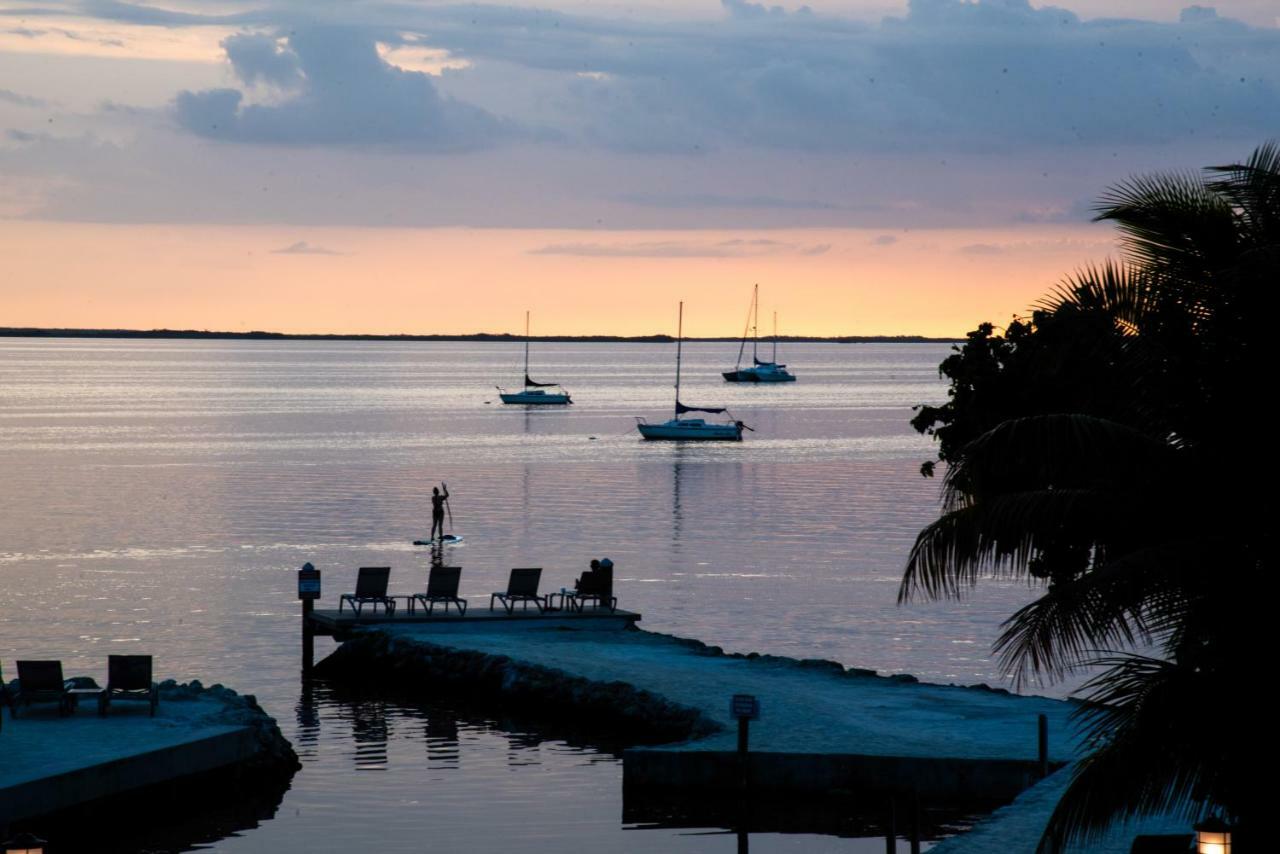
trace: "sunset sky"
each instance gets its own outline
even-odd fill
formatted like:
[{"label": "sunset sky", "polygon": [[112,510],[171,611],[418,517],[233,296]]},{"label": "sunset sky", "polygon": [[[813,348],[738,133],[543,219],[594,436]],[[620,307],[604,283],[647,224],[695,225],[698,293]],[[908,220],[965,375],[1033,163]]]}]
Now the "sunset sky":
[{"label": "sunset sky", "polygon": [[1233,162],[1280,131],[1280,14],[1275,0],[1240,0],[1184,9],[1162,0],[1068,0],[1054,7],[1017,0],[838,0],[765,6],[739,0],[463,4],[348,0],[169,0],[161,6],[99,0],[0,2],[0,326],[263,329],[297,332],[457,332],[518,330],[528,307],[541,334],[673,332],[675,301],[686,300],[690,335],[738,334],[754,282],[788,334],[961,334],[980,321],[1018,314],[1072,270],[1115,252],[1110,228],[1089,222],[1091,205],[1106,187],[1136,173]]}]

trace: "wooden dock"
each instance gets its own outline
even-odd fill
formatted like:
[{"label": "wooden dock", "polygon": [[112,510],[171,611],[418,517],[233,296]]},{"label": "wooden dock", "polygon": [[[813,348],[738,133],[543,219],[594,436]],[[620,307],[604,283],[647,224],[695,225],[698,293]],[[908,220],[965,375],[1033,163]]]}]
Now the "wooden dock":
[{"label": "wooden dock", "polygon": [[367,606],[361,615],[349,609],[313,610],[307,618],[314,634],[342,639],[350,635],[353,630],[364,627],[413,626],[417,629],[457,630],[470,627],[487,628],[557,628],[594,630],[627,629],[642,619],[641,614],[621,609],[611,611],[606,608],[588,608],[580,612],[572,610],[550,610],[542,613],[532,607],[526,611],[517,607],[510,615],[502,607],[492,610],[485,607],[472,607],[463,615],[453,608],[446,612],[439,608],[429,614],[420,607],[411,613],[407,609],[399,608],[390,616],[380,609],[373,613]]}]

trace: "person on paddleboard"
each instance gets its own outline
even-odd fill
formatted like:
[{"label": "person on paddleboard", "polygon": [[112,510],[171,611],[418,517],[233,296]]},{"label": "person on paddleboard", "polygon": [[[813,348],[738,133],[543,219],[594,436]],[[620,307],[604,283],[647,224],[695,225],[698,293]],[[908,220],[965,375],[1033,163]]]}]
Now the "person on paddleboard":
[{"label": "person on paddleboard", "polygon": [[433,487],[432,502],[432,520],[430,540],[437,541],[437,531],[439,542],[444,539],[444,524],[446,503],[449,497],[447,485],[442,482],[441,486],[444,490],[442,495],[440,487]]}]

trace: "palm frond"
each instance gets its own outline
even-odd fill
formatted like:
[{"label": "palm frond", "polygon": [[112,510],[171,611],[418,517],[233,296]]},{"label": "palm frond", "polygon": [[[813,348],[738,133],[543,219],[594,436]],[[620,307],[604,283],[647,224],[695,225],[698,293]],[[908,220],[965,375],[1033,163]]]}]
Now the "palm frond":
[{"label": "palm frond", "polygon": [[1166,442],[1111,419],[1077,413],[1058,413],[1007,419],[966,445],[962,457],[948,469],[943,486],[943,505],[951,510],[969,503],[973,497],[1035,487],[1063,488],[1148,481],[1159,467],[1170,462],[1175,449]]},{"label": "palm frond", "polygon": [[1242,225],[1242,236],[1249,245],[1255,247],[1280,244],[1280,143],[1272,141],[1257,147],[1245,163],[1211,167],[1207,171],[1218,178],[1207,183],[1209,189],[1225,198],[1236,211]]},{"label": "palm frond", "polygon": [[1128,529],[1126,503],[1115,496],[1089,490],[1047,489],[993,496],[947,512],[919,533],[910,553],[897,599],[903,603],[920,595],[932,599],[957,597],[983,577],[1026,577],[1031,559],[1041,548],[1061,545],[1065,534],[1087,533],[1074,543],[1086,549],[1093,544],[1088,540],[1109,528],[1113,530]]},{"label": "palm frond", "polygon": [[1100,313],[1112,319],[1123,334],[1132,336],[1141,330],[1148,311],[1153,288],[1152,278],[1140,267],[1108,259],[1103,264],[1086,266],[1055,287],[1050,293],[1035,304],[1038,309],[1053,312],[1069,309],[1076,311]]},{"label": "palm frond", "polygon": [[1032,676],[1047,676],[1052,680],[1096,663],[1099,649],[1151,644],[1156,634],[1185,610],[1184,596],[1177,582],[1187,570],[1199,566],[1199,557],[1209,550],[1199,541],[1161,541],[1107,560],[1076,579],[1052,585],[1044,596],[1018,610],[1002,624],[1002,632],[995,645],[1003,671],[1012,673],[1015,687],[1020,690]]},{"label": "palm frond", "polygon": [[1075,766],[1071,782],[1052,815],[1038,849],[1043,854],[1055,854],[1071,844],[1090,844],[1100,840],[1116,823],[1144,815],[1163,814],[1182,815],[1189,823],[1216,799],[1213,759],[1221,750],[1222,705],[1213,677],[1168,661],[1135,654],[1102,659],[1098,663],[1108,668],[1084,686],[1089,698],[1076,714],[1084,721],[1087,739],[1095,750]]},{"label": "palm frond", "polygon": [[1113,220],[1120,230],[1122,244],[1133,263],[1147,266],[1155,273],[1185,282],[1195,282],[1228,264],[1237,252],[1237,228],[1235,214],[1229,202],[1206,186],[1198,176],[1187,174],[1165,174],[1133,177],[1109,189],[1100,200],[1095,220]]},{"label": "palm frond", "polygon": [[1082,759],[1073,769],[1069,787],[1054,809],[1037,848],[1037,854],[1062,854],[1071,846],[1088,846],[1101,842],[1117,824],[1145,815],[1170,814],[1182,817],[1189,826],[1202,815],[1203,809],[1194,796],[1199,784],[1197,769],[1157,743],[1144,742],[1140,744],[1111,744]]}]

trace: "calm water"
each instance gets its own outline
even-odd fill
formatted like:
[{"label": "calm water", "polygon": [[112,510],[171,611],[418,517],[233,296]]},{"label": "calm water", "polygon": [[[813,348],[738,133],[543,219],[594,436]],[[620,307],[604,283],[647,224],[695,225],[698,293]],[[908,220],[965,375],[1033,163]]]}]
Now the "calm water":
[{"label": "calm water", "polygon": [[[907,426],[911,405],[944,397],[936,369],[946,345],[792,345],[782,354],[801,380],[785,387],[738,387],[718,380],[737,352],[733,344],[687,345],[684,402],[725,405],[755,429],[742,444],[700,446],[642,443],[632,416],[670,417],[673,346],[546,344],[535,347],[533,377],[565,382],[577,403],[565,411],[500,406],[492,386],[521,376],[519,348],[489,344],[0,340],[0,608],[6,617],[0,657],[60,657],[70,673],[98,674],[111,651],[153,651],[161,674],[223,682],[260,698],[298,748],[306,763],[273,819],[212,844],[218,851],[336,850],[366,840],[370,821],[380,828],[379,851],[482,849],[553,851],[573,845],[631,851],[736,851],[734,836],[623,823],[620,760],[607,752],[454,709],[320,695],[300,699],[294,569],[307,560],[323,570],[327,602],[349,587],[359,564],[391,565],[396,589],[420,587],[430,556],[409,542],[427,532],[431,485],[448,481],[456,531],[467,538],[450,556],[464,567],[463,592],[479,600],[503,586],[510,566],[542,565],[545,589],[568,584],[593,556],[614,559],[622,606],[643,612],[645,628],[695,637],[734,650],[823,658],[945,682],[999,682],[989,649],[998,622],[1029,596],[1024,587],[988,585],[968,602],[898,607],[894,601],[902,566],[914,534],[936,513],[937,484],[916,473],[931,446]],[[753,851],[883,851],[884,841],[759,833],[750,839]]]}]

